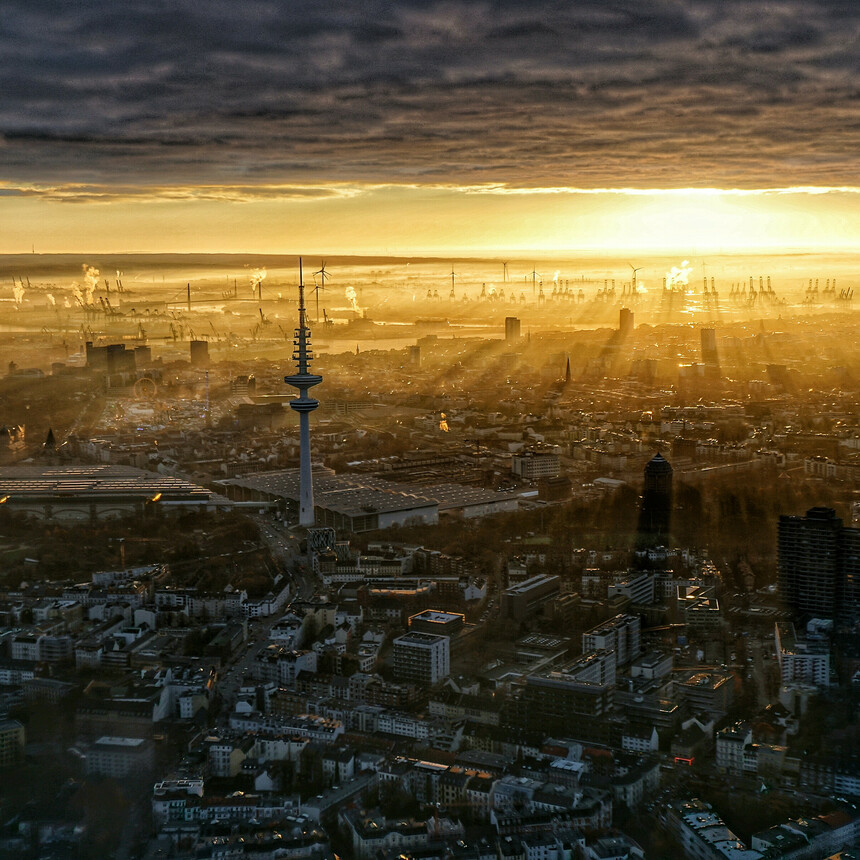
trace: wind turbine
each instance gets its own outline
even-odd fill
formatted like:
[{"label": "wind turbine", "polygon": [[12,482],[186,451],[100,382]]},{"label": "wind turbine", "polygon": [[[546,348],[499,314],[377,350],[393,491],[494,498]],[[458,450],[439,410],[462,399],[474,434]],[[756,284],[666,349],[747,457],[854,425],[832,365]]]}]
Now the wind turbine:
[{"label": "wind turbine", "polygon": [[[314,273],[314,281],[315,285],[314,290],[316,302],[316,322],[319,323],[319,293],[320,289],[325,290],[325,278],[331,278],[326,269],[326,264],[323,260],[321,264],[321,269]],[[320,276],[321,284],[317,284],[316,279],[317,274]]]},{"label": "wind turbine", "polygon": [[633,272],[632,281],[632,291],[635,296],[636,291],[637,275],[638,271],[644,268],[645,266],[635,267],[630,263],[628,263]]},{"label": "wind turbine", "polygon": [[531,273],[533,277],[533,296],[535,295],[536,289],[536,280],[539,275],[540,274],[536,272],[533,265],[533,272]]}]

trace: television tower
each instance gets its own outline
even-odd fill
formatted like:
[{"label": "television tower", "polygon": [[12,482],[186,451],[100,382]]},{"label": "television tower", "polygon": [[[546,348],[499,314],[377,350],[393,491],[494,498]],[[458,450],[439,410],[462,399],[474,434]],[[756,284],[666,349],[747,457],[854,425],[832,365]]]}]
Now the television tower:
[{"label": "television tower", "polygon": [[314,508],[311,461],[309,422],[309,413],[318,408],[320,402],[308,396],[308,389],[322,382],[322,377],[309,372],[310,363],[313,357],[310,340],[311,333],[307,325],[302,276],[302,261],[299,257],[299,325],[295,330],[293,359],[296,363],[297,373],[283,378],[286,383],[298,389],[299,396],[290,401],[291,408],[299,413],[300,429],[300,486],[299,525],[303,527],[314,527]]}]

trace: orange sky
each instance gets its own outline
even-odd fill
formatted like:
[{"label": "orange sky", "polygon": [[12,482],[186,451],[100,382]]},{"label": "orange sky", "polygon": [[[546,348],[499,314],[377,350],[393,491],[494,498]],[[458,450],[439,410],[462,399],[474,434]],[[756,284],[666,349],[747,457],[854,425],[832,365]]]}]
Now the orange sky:
[{"label": "orange sky", "polygon": [[109,198],[109,202],[59,202],[53,194],[0,198],[4,225],[0,240],[1,253],[44,252],[214,252],[297,253],[310,249],[333,253],[393,254],[527,250],[665,250],[686,253],[713,251],[809,249],[842,250],[860,245],[860,193],[843,189],[823,193],[795,190],[761,192],[675,191],[598,191],[582,192],[520,190],[515,193],[441,188],[340,186],[329,197],[278,197],[274,188],[259,197],[232,189],[172,189],[168,195]]}]

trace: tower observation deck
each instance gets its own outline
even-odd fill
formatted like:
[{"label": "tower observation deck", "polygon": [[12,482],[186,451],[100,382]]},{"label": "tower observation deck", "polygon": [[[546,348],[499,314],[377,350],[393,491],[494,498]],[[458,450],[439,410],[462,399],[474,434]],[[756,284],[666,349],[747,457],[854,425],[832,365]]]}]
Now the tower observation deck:
[{"label": "tower observation deck", "polygon": [[312,527],[314,523],[314,505],[311,462],[309,419],[309,414],[319,406],[319,402],[308,394],[309,389],[322,382],[322,376],[310,373],[310,365],[313,358],[311,346],[311,333],[307,323],[302,275],[302,262],[300,257],[299,262],[299,325],[294,331],[294,349],[292,358],[296,365],[297,372],[284,378],[285,383],[294,387],[299,391],[299,396],[290,401],[290,407],[299,414],[300,432],[300,480],[299,525],[305,527]]}]

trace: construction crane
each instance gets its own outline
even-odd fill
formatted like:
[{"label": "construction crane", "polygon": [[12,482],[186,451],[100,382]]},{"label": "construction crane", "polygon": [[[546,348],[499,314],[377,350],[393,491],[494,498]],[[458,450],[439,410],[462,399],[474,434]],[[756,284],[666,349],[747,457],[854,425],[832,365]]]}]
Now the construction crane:
[{"label": "construction crane", "polygon": [[107,315],[116,317],[117,316],[121,316],[123,315],[118,309],[111,306],[109,299],[105,297],[102,299]]}]

